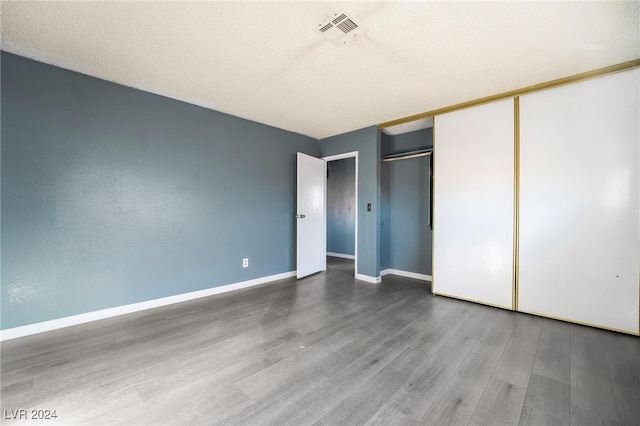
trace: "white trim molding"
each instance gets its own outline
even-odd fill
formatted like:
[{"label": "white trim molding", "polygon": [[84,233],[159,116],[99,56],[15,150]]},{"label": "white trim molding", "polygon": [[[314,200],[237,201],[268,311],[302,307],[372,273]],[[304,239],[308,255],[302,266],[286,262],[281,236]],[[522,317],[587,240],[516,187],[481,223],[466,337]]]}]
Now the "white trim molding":
[{"label": "white trim molding", "polygon": [[328,162],[331,161],[335,161],[343,159],[356,157],[356,159],[358,155],[358,151],[352,151],[350,152],[349,152],[333,155],[323,157],[321,158]]},{"label": "white trim molding", "polygon": [[410,278],[432,282],[432,276],[430,275],[423,274],[412,272],[394,269],[389,268],[381,271],[381,276],[390,275],[388,274],[395,275]]},{"label": "white trim molding", "polygon": [[355,256],[354,255],[344,254],[332,252],[327,252],[326,255],[332,257],[336,257],[341,258],[354,260],[355,258]]},{"label": "white trim molding", "polygon": [[0,341],[4,341],[85,323],[168,305],[218,294],[264,284],[296,276],[296,270],[278,274],[211,288],[152,300],[126,305],[94,311],[76,315],[3,330],[0,331]]},{"label": "white trim molding", "polygon": [[360,274],[356,273],[355,278],[355,279],[363,281],[370,283],[377,284],[381,283],[382,280],[380,276],[376,277],[368,276],[369,275]]}]

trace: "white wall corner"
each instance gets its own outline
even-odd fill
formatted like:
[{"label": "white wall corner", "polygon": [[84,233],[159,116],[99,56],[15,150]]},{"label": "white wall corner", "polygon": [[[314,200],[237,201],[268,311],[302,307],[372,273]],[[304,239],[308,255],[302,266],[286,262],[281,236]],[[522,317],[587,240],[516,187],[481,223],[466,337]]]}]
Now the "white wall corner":
[{"label": "white wall corner", "polygon": [[381,283],[382,280],[380,276],[376,277],[374,277],[362,274],[357,274],[356,272],[355,277],[355,279],[363,281],[370,283],[377,284]]}]

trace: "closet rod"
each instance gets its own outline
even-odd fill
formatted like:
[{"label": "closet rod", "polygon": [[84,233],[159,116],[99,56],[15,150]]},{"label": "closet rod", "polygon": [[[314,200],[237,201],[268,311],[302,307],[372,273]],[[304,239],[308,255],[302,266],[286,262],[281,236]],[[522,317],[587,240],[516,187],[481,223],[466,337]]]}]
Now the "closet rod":
[{"label": "closet rod", "polygon": [[421,150],[405,152],[401,153],[391,154],[384,157],[382,161],[387,162],[399,160],[403,160],[407,159],[427,156],[431,156],[433,149],[426,150]]}]

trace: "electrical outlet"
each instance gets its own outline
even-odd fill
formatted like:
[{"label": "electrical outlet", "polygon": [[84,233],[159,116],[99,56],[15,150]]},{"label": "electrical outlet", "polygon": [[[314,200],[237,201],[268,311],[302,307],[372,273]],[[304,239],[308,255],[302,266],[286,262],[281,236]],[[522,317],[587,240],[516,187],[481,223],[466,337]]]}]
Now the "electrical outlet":
[{"label": "electrical outlet", "polygon": [[243,258],[243,264],[242,262],[243,268],[247,268],[249,265],[249,259],[247,258]]}]

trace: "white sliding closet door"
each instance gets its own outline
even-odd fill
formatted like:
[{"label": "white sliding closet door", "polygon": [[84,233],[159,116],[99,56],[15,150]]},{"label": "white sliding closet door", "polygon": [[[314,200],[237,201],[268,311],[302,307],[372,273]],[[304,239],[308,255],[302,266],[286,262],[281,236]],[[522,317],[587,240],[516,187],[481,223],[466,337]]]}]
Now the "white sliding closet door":
[{"label": "white sliding closet door", "polygon": [[640,71],[636,69],[526,95],[520,98],[520,203],[519,310],[634,333],[639,331],[640,188],[639,183],[640,155]]},{"label": "white sliding closet door", "polygon": [[513,231],[514,209],[514,99],[507,99],[442,115],[435,118],[434,187],[434,226],[433,291],[437,294],[446,295],[511,309],[513,290]]}]

